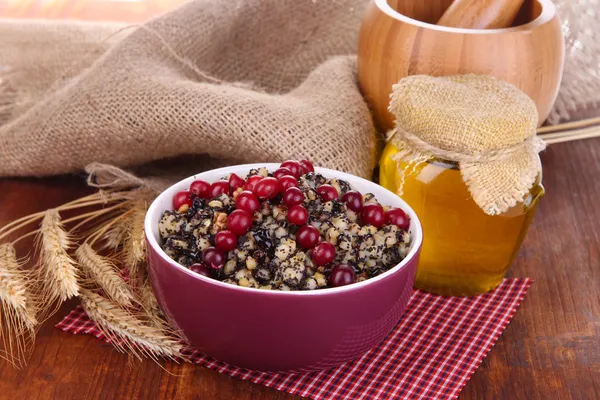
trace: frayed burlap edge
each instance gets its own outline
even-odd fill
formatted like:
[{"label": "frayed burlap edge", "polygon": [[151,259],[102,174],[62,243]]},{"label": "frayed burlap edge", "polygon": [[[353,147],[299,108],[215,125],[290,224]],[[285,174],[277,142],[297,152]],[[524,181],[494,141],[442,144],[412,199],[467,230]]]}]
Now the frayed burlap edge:
[{"label": "frayed burlap edge", "polygon": [[[538,153],[545,148],[544,142],[536,137],[532,144],[525,145],[516,153],[504,160],[491,161],[483,163],[459,163],[462,178],[469,190],[474,200],[483,210],[487,215],[499,215],[520,203],[529,195],[531,188],[539,177],[541,170],[541,164]],[[503,178],[492,185],[488,184],[489,177],[498,174],[498,171],[502,171]]]}]

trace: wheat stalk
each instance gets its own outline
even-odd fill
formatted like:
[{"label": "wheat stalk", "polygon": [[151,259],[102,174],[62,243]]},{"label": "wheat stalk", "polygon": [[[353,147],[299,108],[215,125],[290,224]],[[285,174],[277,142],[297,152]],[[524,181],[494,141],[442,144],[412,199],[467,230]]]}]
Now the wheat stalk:
[{"label": "wheat stalk", "polygon": [[56,209],[47,210],[43,219],[40,230],[41,236],[41,255],[44,286],[42,290],[44,294],[44,298],[48,306],[52,304],[57,300],[64,301],[79,294],[78,273],[76,263],[71,257],[68,252],[72,245],[71,241],[62,224],[60,216]]},{"label": "wheat stalk", "polygon": [[161,329],[153,325],[149,325],[141,318],[125,310],[109,300],[87,289],[81,289],[81,303],[87,314],[111,340],[117,349],[122,351],[129,350],[137,357],[141,359],[140,354],[149,356],[154,359],[158,356],[163,356],[173,359],[181,356],[180,352],[183,347],[179,342],[180,338],[165,329]]},{"label": "wheat stalk", "polygon": [[551,133],[547,133],[538,136],[541,138],[548,144],[555,144],[559,143],[572,141],[576,140],[593,138],[600,137],[600,124],[595,126],[590,126],[585,128],[581,128],[568,131],[562,131]]},{"label": "wheat stalk", "polygon": [[[132,195],[128,192],[123,193],[119,192],[110,192],[106,193],[97,193],[77,199],[71,202],[64,204],[56,209],[62,211],[74,210],[84,208],[106,204],[110,202],[118,202],[128,200]],[[40,220],[46,215],[45,211],[40,212],[25,216],[0,227],[0,240],[31,224]]]},{"label": "wheat stalk", "polygon": [[121,276],[118,269],[113,262],[106,258],[99,255],[88,243],[84,243],[77,249],[75,254],[82,268],[106,294],[111,299],[123,307],[131,307],[134,298],[130,288]]},{"label": "wheat stalk", "polygon": [[538,134],[543,134],[552,132],[567,131],[567,130],[583,128],[593,125],[600,125],[600,116],[597,117],[589,118],[581,120],[564,123],[555,125],[551,125],[545,126],[538,128]]},{"label": "wheat stalk", "polygon": [[16,366],[23,362],[26,355],[27,341],[33,342],[35,334],[35,329],[38,324],[36,317],[36,303],[28,289],[29,274],[20,269],[21,265],[17,259],[14,247],[9,244],[0,245],[0,334],[3,344],[0,355]]}]

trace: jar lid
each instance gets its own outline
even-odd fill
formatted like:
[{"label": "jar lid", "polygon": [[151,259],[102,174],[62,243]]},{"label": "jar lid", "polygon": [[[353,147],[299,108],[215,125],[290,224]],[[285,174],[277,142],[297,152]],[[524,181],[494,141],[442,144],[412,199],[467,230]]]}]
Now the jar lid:
[{"label": "jar lid", "polygon": [[487,214],[494,215],[503,213],[525,198],[541,170],[538,153],[546,147],[544,141],[536,135],[538,116],[535,104],[525,93],[509,83],[487,76],[469,74],[443,77],[434,77],[421,75],[406,77],[393,86],[389,111],[396,116],[396,126],[390,133],[391,139],[399,151],[393,158],[414,164],[437,158],[458,162],[463,179],[474,200]]}]

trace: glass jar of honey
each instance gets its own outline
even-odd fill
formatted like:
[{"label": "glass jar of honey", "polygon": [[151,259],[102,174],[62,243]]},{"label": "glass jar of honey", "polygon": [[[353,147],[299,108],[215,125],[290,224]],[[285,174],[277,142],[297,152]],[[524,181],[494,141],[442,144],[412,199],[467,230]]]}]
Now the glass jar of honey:
[{"label": "glass jar of honey", "polygon": [[[540,197],[545,193],[539,177],[524,201],[499,215],[488,215],[476,204],[463,180],[457,163],[440,160],[434,160],[411,166],[398,162],[391,157],[399,151],[391,141],[386,147],[380,161],[379,184],[396,193],[402,181],[402,198],[414,209],[422,223],[424,238],[415,284],[420,289],[437,294],[458,296],[473,295],[490,291],[499,285],[516,256],[531,221]],[[406,172],[402,177],[401,168]]]}]

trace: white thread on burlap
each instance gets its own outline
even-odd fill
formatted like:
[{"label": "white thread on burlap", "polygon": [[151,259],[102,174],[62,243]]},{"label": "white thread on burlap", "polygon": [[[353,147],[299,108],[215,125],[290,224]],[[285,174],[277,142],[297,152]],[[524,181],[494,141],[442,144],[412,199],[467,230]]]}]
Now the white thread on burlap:
[{"label": "white thread on burlap", "polygon": [[87,182],[88,186],[100,189],[113,189],[122,190],[142,187],[146,184],[142,179],[128,172],[114,166],[100,163],[93,163],[86,166],[85,170],[88,175]]},{"label": "white thread on burlap", "polygon": [[415,173],[417,165],[432,159],[440,159],[458,163],[462,177],[474,200],[485,213],[492,215],[501,214],[523,200],[542,171],[538,153],[546,147],[544,141],[536,136],[537,114],[534,102],[516,87],[492,77],[472,75],[443,77],[415,76],[405,78],[393,87],[389,109],[396,117],[396,126],[387,137],[399,150],[392,158],[410,165],[403,170],[400,166],[400,195],[406,176]]},{"label": "white thread on burlap", "polygon": [[428,143],[417,136],[397,126],[393,129],[394,133],[401,131],[400,137],[405,141],[409,143],[409,146],[419,150],[419,152],[429,153],[438,158],[454,161],[458,161],[466,163],[475,163],[495,161],[503,161],[509,159],[518,153],[522,151],[523,147],[530,147],[536,150],[538,153],[546,148],[545,142],[539,136],[532,136],[524,141],[513,146],[500,149],[486,150],[474,155],[467,154],[437,147]]},{"label": "white thread on burlap", "polygon": [[170,177],[158,174],[138,176],[130,172],[112,165],[97,163],[91,163],[85,167],[85,171],[88,175],[87,182],[88,186],[96,188],[101,191],[106,190],[116,190],[121,191],[125,190],[138,191],[142,191],[157,194],[163,191],[180,178],[173,179]]}]

